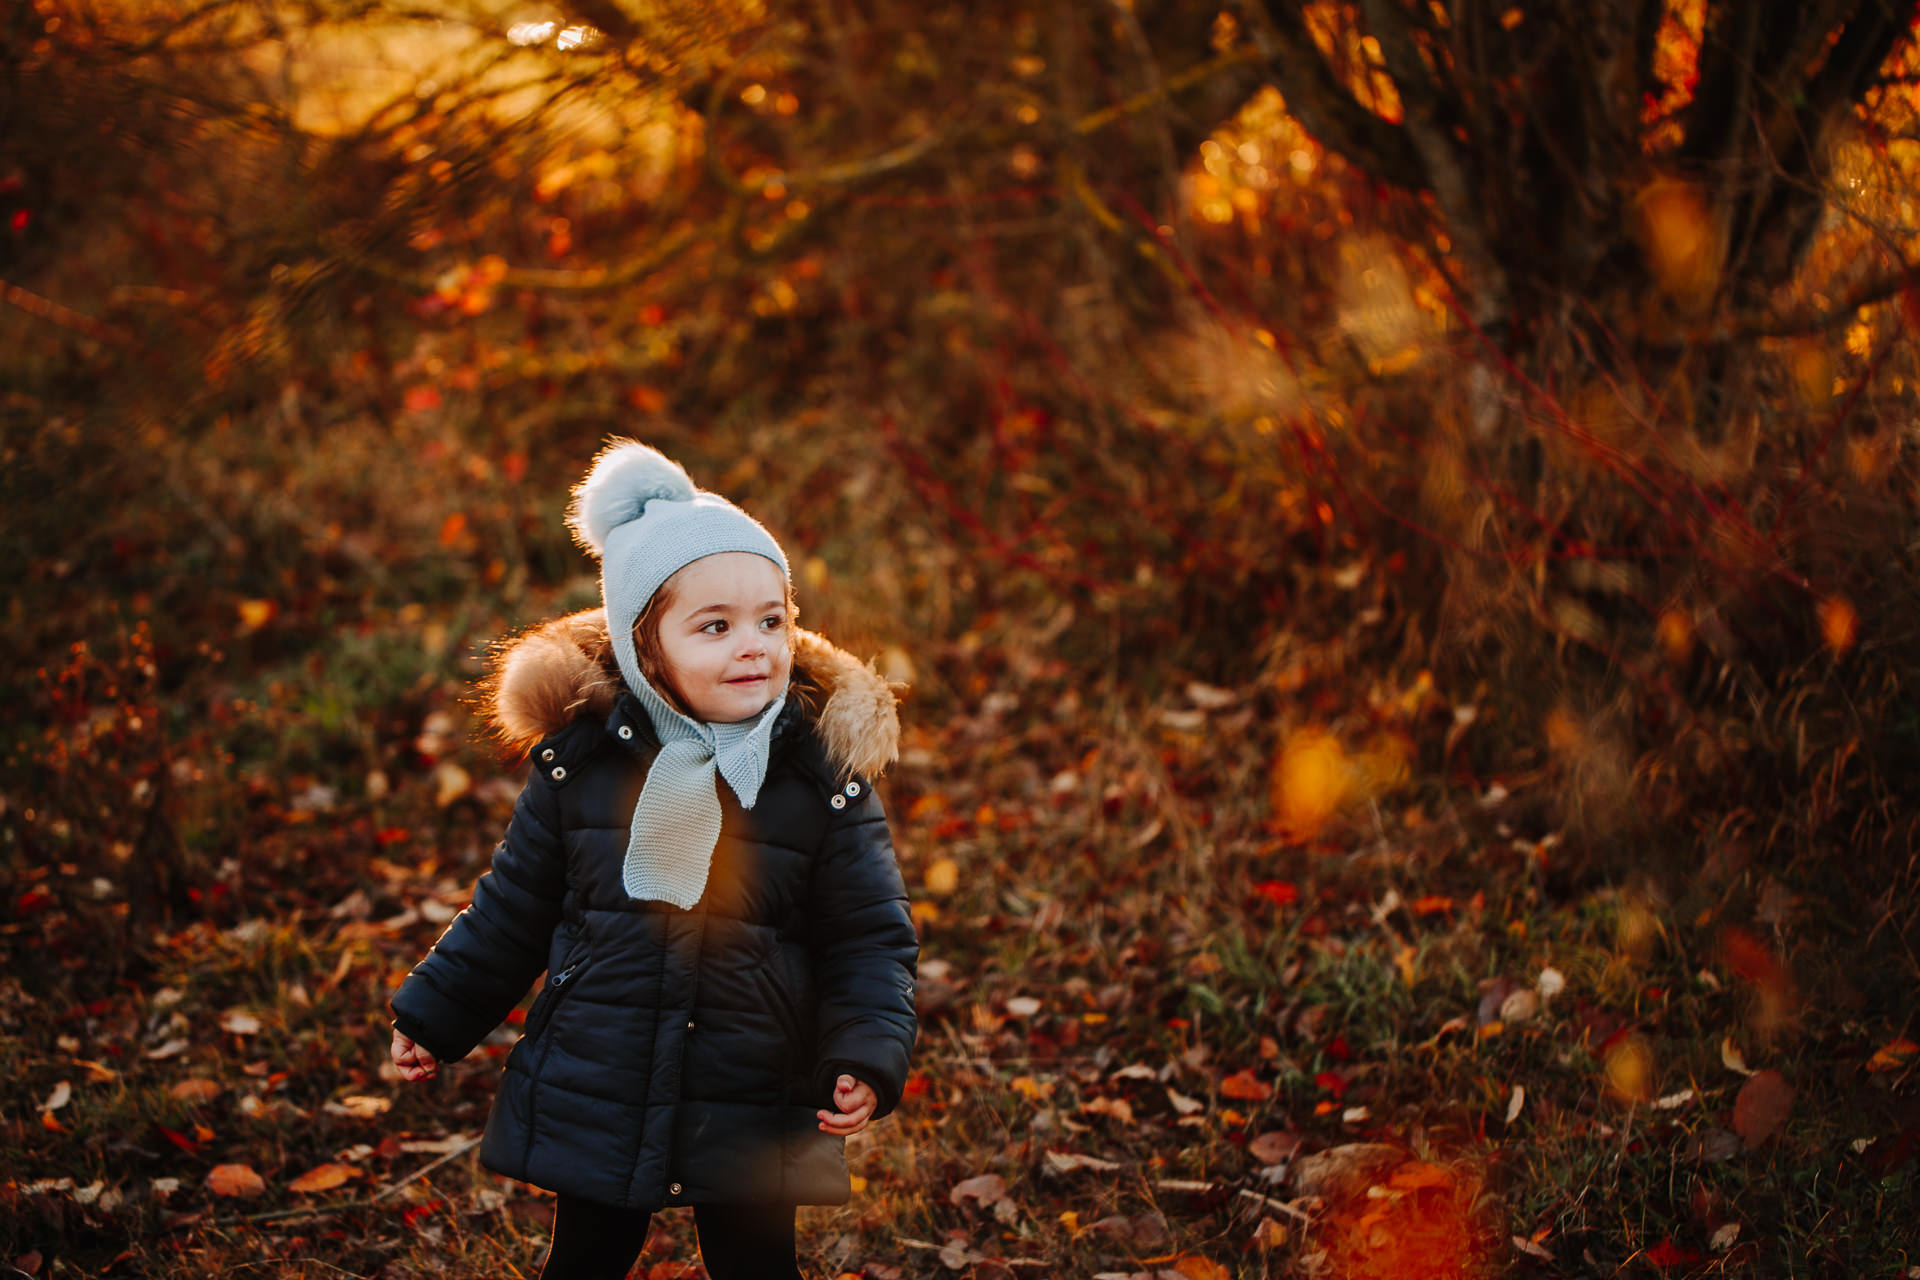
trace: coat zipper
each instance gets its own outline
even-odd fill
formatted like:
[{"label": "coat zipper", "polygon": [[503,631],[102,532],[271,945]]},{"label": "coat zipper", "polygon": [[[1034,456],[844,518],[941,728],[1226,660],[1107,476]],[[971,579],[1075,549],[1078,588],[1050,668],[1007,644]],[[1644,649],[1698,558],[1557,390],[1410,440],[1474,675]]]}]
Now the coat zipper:
[{"label": "coat zipper", "polygon": [[[532,1036],[539,1034],[550,1020],[560,994],[560,990],[580,966],[582,962],[576,961],[560,972],[550,976],[539,1011],[540,1016],[537,1022],[528,1026],[526,1034]],[[545,1055],[543,1045],[542,1060]]]}]

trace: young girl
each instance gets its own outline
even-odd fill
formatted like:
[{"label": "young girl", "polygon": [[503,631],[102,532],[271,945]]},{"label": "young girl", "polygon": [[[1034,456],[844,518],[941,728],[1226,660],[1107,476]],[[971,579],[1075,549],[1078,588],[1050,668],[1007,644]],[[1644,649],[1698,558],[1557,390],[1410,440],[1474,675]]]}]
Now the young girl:
[{"label": "young girl", "polygon": [[794,1206],[848,1200],[843,1141],[899,1103],[915,1036],[916,939],[873,776],[897,755],[893,691],[871,668],[795,625],[786,557],[765,528],[648,446],[619,440],[602,452],[577,490],[568,520],[581,543],[601,558],[604,608],[559,618],[527,634],[504,653],[491,686],[492,719],[507,742],[531,750],[533,768],[504,839],[464,910],[394,995],[393,1060],[405,1079],[422,1080],[463,1055],[502,1020],[543,968],[548,977],[506,1062],[480,1152],[489,1169],[557,1192],[554,1233],[542,1280],[619,1280],[638,1257],[654,1210],[690,1204],[706,1269],[713,1279],[795,1277]]}]

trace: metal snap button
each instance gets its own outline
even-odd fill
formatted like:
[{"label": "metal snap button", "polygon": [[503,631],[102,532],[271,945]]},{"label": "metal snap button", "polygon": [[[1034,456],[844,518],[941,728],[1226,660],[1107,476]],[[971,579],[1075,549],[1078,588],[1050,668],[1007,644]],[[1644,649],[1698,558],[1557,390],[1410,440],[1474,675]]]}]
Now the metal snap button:
[{"label": "metal snap button", "polygon": [[542,751],[541,756],[542,760],[548,762],[552,761],[555,757],[556,751],[552,748],[548,748]]},{"label": "metal snap button", "polygon": [[675,1182],[670,1184],[669,1189],[670,1194],[676,1196],[682,1194],[682,1184]]},{"label": "metal snap button", "polygon": [[621,725],[618,730],[618,736],[623,740],[630,740],[633,735],[632,727],[628,725]]},{"label": "metal snap button", "polygon": [[689,1020],[686,1024],[686,1029],[691,1030],[695,1029],[695,1023],[693,1020]]},{"label": "metal snap button", "polygon": [[551,771],[551,777],[557,782],[565,779],[567,772],[563,766],[555,766]]},{"label": "metal snap button", "polygon": [[836,794],[831,797],[830,803],[833,808],[840,811],[846,807],[847,801],[844,795]]},{"label": "metal snap button", "polygon": [[857,797],[860,793],[860,784],[857,782],[849,782],[844,789],[845,795],[849,797]]}]

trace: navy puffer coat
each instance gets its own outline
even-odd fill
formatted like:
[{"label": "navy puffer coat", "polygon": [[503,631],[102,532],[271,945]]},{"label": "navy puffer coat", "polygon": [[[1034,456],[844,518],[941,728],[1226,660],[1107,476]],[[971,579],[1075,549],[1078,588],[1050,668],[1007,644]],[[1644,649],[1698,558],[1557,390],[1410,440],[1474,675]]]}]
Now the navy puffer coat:
[{"label": "navy puffer coat", "polygon": [[645,712],[623,685],[607,646],[604,614],[595,609],[551,622],[515,643],[498,668],[491,701],[495,722],[509,742],[531,746],[533,767],[505,837],[465,908],[392,998],[396,1026],[446,1063],[462,1058],[505,1017],[544,968],[548,977],[507,1060],[480,1152],[489,1169],[555,1191],[638,1210],[711,1201],[843,1203],[850,1193],[841,1140],[816,1128],[838,1074],[849,1073],[875,1087],[882,1116],[900,1101],[916,1031],[914,984],[917,944],[884,815],[870,778],[896,754],[894,694],[878,674],[816,636],[795,630],[794,695],[777,725],[766,780],[750,812],[722,785],[723,826],[704,896],[691,910],[628,898],[620,880],[632,809],[657,746]]}]

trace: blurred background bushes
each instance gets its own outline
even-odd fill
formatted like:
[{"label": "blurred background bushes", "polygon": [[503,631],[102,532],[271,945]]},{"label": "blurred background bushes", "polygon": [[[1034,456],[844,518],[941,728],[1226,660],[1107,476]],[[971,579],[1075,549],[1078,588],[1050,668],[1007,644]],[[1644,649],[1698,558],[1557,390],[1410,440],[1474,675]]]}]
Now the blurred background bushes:
[{"label": "blurred background bushes", "polygon": [[1568,6],[965,3],[155,3],[34,0],[0,18],[0,413],[5,439],[8,866],[143,867],[161,882],[140,911],[190,911],[289,815],[346,805],[374,825],[404,802],[440,807],[495,765],[445,726],[489,642],[552,611],[593,602],[592,566],[564,538],[563,493],[608,434],[648,439],[769,521],[794,554],[804,617],[916,685],[911,717],[931,726],[998,696],[1149,720],[1222,698],[1256,709],[1220,755],[1258,753],[1266,838],[1284,847],[1365,801],[1441,811],[1498,792],[1500,833],[1539,842],[1550,883],[1634,875],[1738,917],[1760,911],[1768,879],[1911,932],[1916,748],[1913,404],[1914,52],[1896,6],[1582,3]]}]

